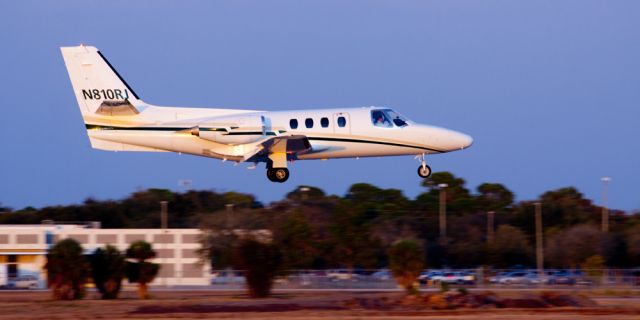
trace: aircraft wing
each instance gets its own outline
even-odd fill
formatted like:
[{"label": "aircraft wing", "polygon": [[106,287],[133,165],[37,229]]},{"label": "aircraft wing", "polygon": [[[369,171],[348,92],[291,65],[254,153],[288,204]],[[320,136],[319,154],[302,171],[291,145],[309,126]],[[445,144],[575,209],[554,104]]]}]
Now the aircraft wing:
[{"label": "aircraft wing", "polygon": [[292,155],[305,153],[311,150],[311,145],[307,137],[303,135],[293,135],[289,136],[279,136],[267,138],[256,145],[256,149],[244,154],[242,162],[256,162],[260,159],[269,156],[269,154],[283,154]]},{"label": "aircraft wing", "polygon": [[205,151],[205,155],[211,156],[225,160],[231,160],[239,163],[244,162],[258,162],[265,161],[271,156],[277,155],[279,159],[286,159],[290,156],[299,154],[303,154],[311,150],[311,145],[307,137],[302,135],[294,135],[290,136],[270,136],[256,142],[236,145],[232,146],[220,144],[220,148],[209,149]]}]

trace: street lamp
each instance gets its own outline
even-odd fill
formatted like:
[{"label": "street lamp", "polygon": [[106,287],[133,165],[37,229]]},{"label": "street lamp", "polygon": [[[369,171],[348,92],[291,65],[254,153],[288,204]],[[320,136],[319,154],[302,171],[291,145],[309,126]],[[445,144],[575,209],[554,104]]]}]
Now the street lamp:
[{"label": "street lamp", "polygon": [[603,185],[602,196],[603,200],[602,213],[602,232],[608,232],[609,230],[609,220],[608,197],[608,185],[611,180],[611,178],[606,176],[601,178],[602,183]]},{"label": "street lamp", "polygon": [[234,209],[234,204],[225,204],[225,220],[227,231],[228,232],[230,231],[232,226],[232,222],[231,221]]},{"label": "street lamp", "polygon": [[161,207],[161,227],[163,230],[167,229],[168,225],[168,221],[167,211],[168,201],[160,201]]},{"label": "street lamp", "polygon": [[[161,209],[161,225],[162,233],[167,233],[168,221],[168,201],[162,200],[164,201],[160,201]],[[162,252],[160,256],[160,263],[163,264],[165,263],[165,258],[166,252],[165,248],[166,244],[164,244],[164,243],[160,245],[162,250]],[[161,277],[162,281],[162,284],[166,286],[167,285],[167,281],[166,277]]]},{"label": "street lamp", "polygon": [[301,195],[302,201],[306,201],[308,198],[308,193],[310,190],[310,188],[308,187],[301,187],[300,186],[299,191],[303,194]]},{"label": "street lamp", "polygon": [[440,236],[443,242],[446,236],[446,189],[449,185],[445,183],[438,184],[438,186],[440,191],[439,198],[439,218]]},{"label": "street lamp", "polygon": [[536,261],[538,273],[538,277],[542,276],[544,268],[543,243],[542,225],[541,206],[541,202],[535,202],[535,215],[536,249]]},{"label": "street lamp", "polygon": [[494,237],[494,224],[495,226],[494,220],[495,212],[493,211],[488,211],[487,214],[487,242],[489,243],[493,243]]}]

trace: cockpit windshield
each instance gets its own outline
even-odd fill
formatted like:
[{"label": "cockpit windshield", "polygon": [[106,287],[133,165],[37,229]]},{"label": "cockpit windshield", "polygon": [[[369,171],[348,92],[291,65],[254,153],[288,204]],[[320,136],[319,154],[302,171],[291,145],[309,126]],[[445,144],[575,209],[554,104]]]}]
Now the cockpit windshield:
[{"label": "cockpit windshield", "polygon": [[371,111],[371,116],[372,122],[374,126],[391,128],[395,126],[398,127],[404,127],[408,125],[408,124],[405,118],[394,111],[390,109],[378,109]]}]

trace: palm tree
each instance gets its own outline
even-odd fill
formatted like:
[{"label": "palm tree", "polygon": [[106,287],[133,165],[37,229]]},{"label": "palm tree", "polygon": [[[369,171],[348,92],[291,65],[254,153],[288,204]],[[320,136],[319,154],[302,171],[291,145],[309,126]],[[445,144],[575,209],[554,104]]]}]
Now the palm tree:
[{"label": "palm tree", "polygon": [[148,262],[147,260],[152,259],[156,256],[156,252],[152,248],[151,244],[145,241],[137,241],[132,243],[126,251],[126,257],[132,259],[136,260],[136,262],[127,262],[127,276],[130,283],[138,282],[138,293],[140,299],[148,299],[148,283],[152,281],[158,273],[159,269],[159,264]]},{"label": "palm tree", "polygon": [[63,300],[68,300],[81,299],[85,293],[85,285],[88,275],[88,267],[87,262],[83,254],[83,249],[77,241],[72,239],[65,239],[56,243],[47,253],[47,261],[45,267],[47,271],[48,287],[51,288],[54,299]]},{"label": "palm tree", "polygon": [[252,238],[248,238],[240,241],[236,248],[234,253],[235,267],[245,271],[245,277],[250,296],[256,298],[266,297],[270,294],[274,279],[280,269],[281,263],[281,255],[275,245],[261,242]]},{"label": "palm tree", "polygon": [[121,288],[122,279],[124,278],[126,266],[126,261],[124,255],[115,247],[110,245],[106,245],[105,249],[99,248],[90,256],[89,260],[91,267],[91,274],[96,287],[102,295],[102,299],[116,299]]},{"label": "palm tree", "polygon": [[418,292],[415,284],[424,266],[424,254],[422,248],[416,241],[410,240],[403,240],[396,243],[390,248],[388,253],[389,259],[389,267],[397,283],[404,288],[408,294],[417,294]]}]

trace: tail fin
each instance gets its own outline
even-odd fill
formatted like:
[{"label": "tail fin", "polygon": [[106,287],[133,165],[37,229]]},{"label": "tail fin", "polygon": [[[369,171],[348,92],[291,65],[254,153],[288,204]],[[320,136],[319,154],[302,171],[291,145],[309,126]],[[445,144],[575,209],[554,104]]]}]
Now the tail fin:
[{"label": "tail fin", "polygon": [[135,115],[139,113],[138,108],[144,104],[136,94],[101,53],[94,47],[81,45],[76,47],[60,47],[74,91],[82,114],[85,121],[96,116],[120,116]]}]

